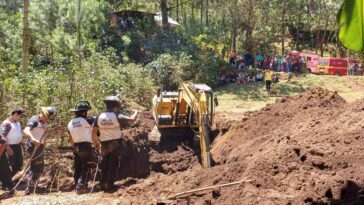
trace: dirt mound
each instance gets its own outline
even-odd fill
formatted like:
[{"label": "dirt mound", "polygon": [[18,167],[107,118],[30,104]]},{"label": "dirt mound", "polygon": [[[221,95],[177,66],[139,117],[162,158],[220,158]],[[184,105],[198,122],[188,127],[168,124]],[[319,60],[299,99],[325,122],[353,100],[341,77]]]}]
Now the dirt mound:
[{"label": "dirt mound", "polygon": [[348,103],[336,93],[318,88],[315,88],[297,96],[283,98],[259,111],[249,113],[242,116],[240,120],[227,123],[221,122],[216,126],[224,129],[218,135],[212,146],[212,154],[217,165],[210,169],[203,169],[197,166],[184,172],[178,172],[170,174],[157,173],[129,187],[119,190],[117,195],[135,202],[146,203],[151,203],[153,199],[165,199],[179,192],[202,187],[242,180],[253,180],[250,183],[223,188],[213,195],[209,192],[195,194],[186,199],[180,199],[171,203],[184,203],[188,201],[197,204],[239,204],[243,201],[247,204],[321,204],[335,203],[359,204],[363,201],[364,171],[364,128],[363,123],[364,101]]}]

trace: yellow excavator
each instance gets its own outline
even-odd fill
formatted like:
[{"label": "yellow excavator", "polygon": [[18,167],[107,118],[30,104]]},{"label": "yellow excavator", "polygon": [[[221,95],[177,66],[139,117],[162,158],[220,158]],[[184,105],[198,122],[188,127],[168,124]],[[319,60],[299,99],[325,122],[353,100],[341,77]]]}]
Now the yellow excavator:
[{"label": "yellow excavator", "polygon": [[167,92],[165,91],[157,94],[153,100],[153,116],[158,130],[162,137],[175,136],[189,136],[194,137],[199,140],[201,156],[202,167],[207,168],[211,167],[210,146],[209,132],[213,123],[215,104],[217,107],[217,99],[213,97],[213,92],[211,88],[205,84],[182,83],[177,92]]}]

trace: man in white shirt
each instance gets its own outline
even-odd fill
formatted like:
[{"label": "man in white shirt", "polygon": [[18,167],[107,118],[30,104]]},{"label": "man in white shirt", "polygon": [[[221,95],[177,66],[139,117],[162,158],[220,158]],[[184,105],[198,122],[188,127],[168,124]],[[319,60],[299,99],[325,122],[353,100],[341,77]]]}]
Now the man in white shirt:
[{"label": "man in white shirt", "polygon": [[35,154],[31,162],[29,171],[28,173],[29,177],[28,186],[26,191],[26,195],[34,193],[34,186],[36,182],[40,177],[43,172],[44,168],[44,156],[45,132],[49,132],[51,129],[47,128],[49,120],[54,120],[57,114],[55,107],[41,107],[41,110],[39,114],[34,116],[29,119],[27,125],[24,130],[24,133],[27,138],[26,143],[27,152],[31,156],[35,149]]},{"label": "man in white shirt", "polygon": [[68,131],[70,139],[74,146],[74,171],[75,189],[77,194],[82,194],[87,187],[87,183],[88,163],[91,159],[92,155],[92,141],[97,149],[100,149],[100,144],[97,139],[95,134],[92,137],[92,127],[95,122],[95,118],[88,118],[87,113],[91,108],[89,102],[85,101],[79,101],[76,105],[70,112],[74,112],[75,116],[68,124]]},{"label": "man in white shirt", "polygon": [[106,107],[106,111],[102,113],[98,116],[94,125],[93,134],[94,136],[99,130],[100,134],[99,138],[101,142],[101,148],[102,160],[100,165],[101,171],[101,176],[100,185],[104,191],[111,191],[114,187],[115,178],[117,171],[119,167],[120,145],[122,138],[121,129],[126,127],[131,124],[136,120],[138,115],[138,111],[134,111],[130,117],[117,113],[122,106],[121,102],[118,96],[108,96],[104,101]]},{"label": "man in white shirt", "polygon": [[6,138],[8,146],[7,147],[7,153],[12,172],[12,176],[14,176],[19,170],[20,172],[23,165],[23,160],[21,142],[22,144],[22,129],[19,120],[25,115],[25,111],[21,108],[16,108],[11,111],[11,113],[10,117],[3,121],[1,125],[1,134]]}]

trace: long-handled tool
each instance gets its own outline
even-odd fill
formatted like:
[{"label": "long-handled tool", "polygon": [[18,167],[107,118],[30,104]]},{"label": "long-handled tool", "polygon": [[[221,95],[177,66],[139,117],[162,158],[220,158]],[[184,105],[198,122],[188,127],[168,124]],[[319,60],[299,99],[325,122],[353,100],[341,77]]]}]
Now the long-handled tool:
[{"label": "long-handled tool", "polygon": [[[36,159],[40,157],[44,152],[40,153],[39,155],[35,157],[35,155],[37,151],[41,144],[39,143],[39,144],[35,146],[31,156],[30,157],[26,164],[24,168],[20,173],[15,175],[12,179],[14,181],[19,180],[18,182],[11,191],[15,191],[17,187],[18,187],[21,182],[23,178],[30,168],[31,162]],[[40,142],[42,142],[43,139],[47,133],[49,128],[50,127],[46,126],[45,130],[41,137],[39,141]]]},{"label": "long-handled tool", "polygon": [[[56,140],[55,145],[56,149],[53,153],[52,159],[52,163],[51,167],[54,173],[53,177],[50,184],[49,191],[50,192],[52,191],[53,185],[55,182],[56,184],[56,189],[58,192],[59,184],[60,167],[59,163],[56,167],[56,158],[61,158],[61,155],[59,149],[59,139],[61,138],[62,132],[60,131],[59,130],[56,136]],[[60,125],[64,125],[63,121],[62,123],[61,121]],[[54,169],[55,166],[55,171]]]},{"label": "long-handled tool", "polygon": [[[26,165],[22,171],[18,174],[14,176],[13,176],[12,180],[15,181],[15,180],[19,180],[17,184],[9,191],[0,196],[3,197],[9,194],[13,193],[20,184],[24,177],[27,172],[29,171],[30,167],[32,161],[40,157],[44,152],[40,153],[39,155],[35,157],[35,155],[38,149],[41,144],[39,143],[39,144],[35,146],[31,156],[27,162]],[[39,142],[42,142],[42,141],[46,134],[49,128],[47,125],[45,128],[45,130],[41,137]]]},{"label": "long-handled tool", "polygon": [[91,194],[92,193],[95,186],[95,183],[96,179],[99,169],[99,165],[101,161],[101,157],[102,158],[100,153],[101,152],[97,151],[97,163],[95,171],[95,174],[93,180],[92,187],[89,193]]}]

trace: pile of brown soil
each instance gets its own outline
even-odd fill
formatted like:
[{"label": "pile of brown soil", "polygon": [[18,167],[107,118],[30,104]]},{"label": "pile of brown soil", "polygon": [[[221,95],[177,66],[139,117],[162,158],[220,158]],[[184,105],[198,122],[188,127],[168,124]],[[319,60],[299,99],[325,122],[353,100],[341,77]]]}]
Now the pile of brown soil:
[{"label": "pile of brown soil", "polygon": [[[223,188],[212,195],[210,191],[196,194],[187,198],[178,199],[172,203],[185,203],[190,202],[200,204],[208,203],[217,204],[322,204],[359,204],[364,201],[364,128],[363,124],[364,100],[347,104],[337,93],[321,89],[315,88],[297,96],[291,97],[285,97],[259,111],[248,113],[243,116],[238,121],[226,123],[219,122],[217,128],[221,128],[221,132],[215,140],[212,146],[212,154],[217,165],[209,169],[203,169],[193,161],[194,165],[189,169],[176,169],[177,172],[164,172],[152,173],[147,179],[141,180],[137,183],[119,190],[117,194],[129,202],[152,203],[161,199],[165,199],[179,192],[197,188],[242,180],[253,180],[249,183]],[[186,156],[177,152],[166,157],[175,161],[183,160]]]}]

